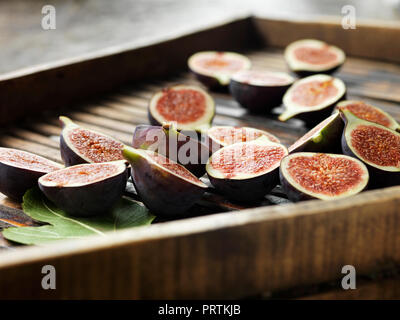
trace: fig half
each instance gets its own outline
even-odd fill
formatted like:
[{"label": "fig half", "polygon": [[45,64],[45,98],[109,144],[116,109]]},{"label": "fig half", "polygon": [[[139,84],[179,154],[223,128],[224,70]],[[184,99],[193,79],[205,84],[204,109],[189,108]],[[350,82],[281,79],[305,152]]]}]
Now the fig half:
[{"label": "fig half", "polygon": [[309,125],[314,125],[320,122],[331,114],[336,103],[344,98],[346,93],[346,87],[342,80],[327,75],[319,74],[313,76],[307,77],[297,81],[289,88],[283,98],[283,103],[286,109],[279,117],[279,120],[285,121],[295,116],[304,121]]},{"label": "fig half", "polygon": [[176,85],[162,90],[153,95],[149,104],[149,120],[152,125],[161,125],[165,122],[171,122],[175,123],[178,130],[193,130],[200,131],[209,128],[215,114],[215,104],[213,98],[204,90],[197,86],[181,85]]},{"label": "fig half", "polygon": [[188,63],[189,69],[194,73],[198,80],[204,84],[207,87],[211,89],[223,89],[228,87],[232,75],[242,70],[250,69],[251,63],[248,58],[240,54],[232,52],[205,51],[196,53],[189,58]]},{"label": "fig half", "polygon": [[302,200],[314,199],[331,200],[347,197],[358,193],[365,189],[369,180],[369,175],[367,167],[360,161],[354,158],[344,155],[304,152],[300,152],[289,155],[282,159],[280,170],[280,179],[283,189],[290,200],[296,202]]},{"label": "fig half", "polygon": [[210,158],[206,166],[206,170],[211,183],[216,189],[227,197],[235,201],[246,202],[250,202],[260,200],[278,184],[278,169],[281,159],[288,154],[287,148],[280,144],[272,142],[263,136],[253,141],[233,144],[225,147],[215,152]]},{"label": "fig half", "polygon": [[62,169],[62,165],[39,156],[28,152],[15,149],[5,148],[0,148],[0,192],[4,194],[13,200],[20,201],[27,190],[37,185],[39,178],[45,174]]},{"label": "fig half", "polygon": [[289,153],[300,152],[322,152],[341,153],[341,136],[344,128],[344,124],[338,112],[336,112],[330,116],[305,134],[288,148]]},{"label": "fig half", "polygon": [[115,161],[124,159],[122,153],[123,144],[120,142],[110,137],[98,132],[81,127],[76,124],[70,119],[60,115],[60,120],[63,126],[60,138],[60,146],[61,156],[66,166],[70,166],[85,163],[98,163]]},{"label": "fig half", "polygon": [[163,155],[172,160],[184,166],[195,175],[199,177],[205,174],[205,165],[211,153],[209,147],[197,139],[197,132],[193,131],[191,132],[185,131],[185,134],[178,132],[172,124],[165,123],[161,126],[141,125],[137,126],[134,133],[132,147],[139,149],[143,149],[153,151]]},{"label": "fig half", "polygon": [[270,142],[280,143],[279,139],[275,136],[268,132],[263,130],[247,127],[220,126],[214,126],[207,131],[207,135],[210,141],[209,145],[213,146],[213,150],[214,152],[219,149],[226,146],[236,143],[243,142],[247,142],[255,140],[262,136],[266,137]]},{"label": "fig half", "polygon": [[122,196],[126,188],[128,175],[126,160],[104,163],[82,164],[62,169],[56,172],[49,173],[41,177],[38,182],[39,187],[46,197],[71,216],[81,216],[88,217],[108,213]]},{"label": "fig half", "polygon": [[346,100],[338,103],[335,109],[340,110],[348,110],[358,117],[365,120],[379,124],[380,124],[393,130],[399,131],[400,127],[399,123],[390,115],[384,111],[379,108],[366,103],[361,101],[356,101]]},{"label": "fig half", "polygon": [[343,153],[357,158],[363,161],[368,167],[371,177],[371,185],[374,187],[380,187],[400,184],[400,133],[381,125],[358,118],[350,110],[341,110],[341,114],[346,123],[342,138],[342,147]]},{"label": "fig half", "polygon": [[338,70],[345,61],[345,53],[340,48],[315,39],[305,39],[296,41],[287,46],[284,53],[285,59],[291,71],[302,77],[321,73],[330,74]]},{"label": "fig half", "polygon": [[200,199],[207,188],[207,186],[194,175],[184,167],[160,154],[147,150],[136,149],[129,147],[124,147],[123,152],[124,156],[130,163],[132,167],[131,173],[133,182],[137,192],[143,202],[155,215],[164,216],[175,216],[182,215]]},{"label": "fig half", "polygon": [[233,98],[237,101],[244,107],[255,113],[269,113],[273,107],[279,106],[282,102],[282,98],[287,89],[294,83],[294,78],[285,73],[279,72],[274,72],[259,70],[246,70],[233,74],[229,87]]}]

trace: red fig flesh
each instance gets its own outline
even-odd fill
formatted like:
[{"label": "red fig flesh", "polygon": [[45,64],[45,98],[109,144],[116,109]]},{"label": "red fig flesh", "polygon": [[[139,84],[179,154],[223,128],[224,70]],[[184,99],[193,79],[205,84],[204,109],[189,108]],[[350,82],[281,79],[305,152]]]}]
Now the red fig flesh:
[{"label": "red fig flesh", "polygon": [[294,81],[294,78],[287,74],[279,72],[274,72],[259,70],[244,70],[233,75],[230,84],[230,91],[235,100],[239,102],[244,107],[248,108],[251,112],[260,113],[260,112],[267,113],[273,108],[281,104],[283,95]]},{"label": "red fig flesh", "polygon": [[360,161],[354,158],[345,155],[301,152],[290,155],[282,159],[280,170],[280,178],[282,186],[289,199],[293,201],[312,199],[331,200],[350,196],[361,192],[368,185],[369,175],[367,167]]},{"label": "red fig flesh", "polygon": [[[207,131],[207,135],[211,141],[210,145],[218,146],[217,150],[218,149],[225,146],[240,142],[247,142],[252,141],[259,138],[259,137],[263,136],[272,142],[278,143],[280,142],[278,138],[270,133],[266,131],[253,128],[245,127],[221,126],[214,126]],[[215,148],[212,150],[216,151]]]},{"label": "red fig flesh", "polygon": [[267,138],[261,137],[252,141],[233,144],[223,148],[214,153],[210,158],[206,166],[207,173],[213,186],[224,195],[233,200],[245,202],[260,200],[271,190],[278,184],[278,168],[282,158],[287,155],[288,151],[283,145],[269,141]]},{"label": "red fig flesh", "polygon": [[81,127],[72,122],[69,118],[61,116],[60,119],[63,125],[63,129],[60,138],[60,146],[61,156],[66,166],[70,166],[85,163],[98,163],[122,160],[123,158],[122,152],[123,144],[120,142],[110,137],[98,132]]},{"label": "red fig flesh", "polygon": [[215,114],[215,103],[211,96],[205,91],[199,87],[195,86],[181,85],[170,87],[158,92],[151,98],[149,106],[149,119],[151,124],[156,125],[161,125],[165,122],[173,122],[176,126],[178,130],[196,130],[200,131],[209,127]]},{"label": "red fig flesh", "polygon": [[39,180],[39,187],[48,199],[55,203],[57,206],[69,214],[75,216],[93,216],[108,213],[116,203],[122,196],[125,190],[128,176],[126,162],[124,161],[115,161],[107,163],[83,164],[70,167],[44,175]]},{"label": "red fig flesh", "polygon": [[306,39],[293,42],[286,48],[284,53],[285,59],[291,71],[292,71],[301,76],[307,76],[320,73],[330,74],[337,70],[345,62],[345,54],[340,48],[330,45],[322,41],[311,39]]},{"label": "red fig flesh", "polygon": [[199,81],[209,88],[214,89],[219,89],[226,88],[229,84],[232,75],[242,70],[250,69],[251,63],[248,58],[238,53],[228,52],[205,51],[203,52],[199,52],[191,56],[188,61],[188,68],[195,74]]},{"label": "red fig flesh", "polygon": [[39,178],[47,173],[59,170],[64,167],[57,163],[31,153],[19,150],[7,148],[0,148],[0,192],[17,201],[20,201],[27,190],[37,185]]},{"label": "red fig flesh", "polygon": [[284,96],[283,100],[286,110],[279,116],[279,120],[285,121],[295,116],[303,120],[308,124],[314,124],[318,123],[330,115],[335,104],[344,98],[346,91],[346,87],[342,80],[326,75],[319,74],[296,81],[289,89]]},{"label": "red fig flesh", "polygon": [[340,112],[346,123],[345,129],[342,136],[342,145],[343,153],[356,157],[364,162],[369,167],[371,178],[371,184],[375,187],[387,186],[400,184],[400,133],[381,125],[377,124],[358,118],[348,110],[344,110]]},{"label": "red fig flesh", "polygon": [[200,199],[207,188],[208,187],[184,167],[160,154],[147,150],[143,150],[125,147],[123,151],[124,156],[132,164],[132,179],[137,192],[144,204],[149,208],[152,213],[162,216],[175,216],[184,214],[189,209]]},{"label": "red fig flesh", "polygon": [[380,124],[393,130],[399,130],[400,126],[394,118],[384,111],[374,106],[365,103],[361,101],[351,101],[347,100],[341,102],[337,104],[336,109],[341,110],[348,110],[352,112],[356,117],[375,123]]}]

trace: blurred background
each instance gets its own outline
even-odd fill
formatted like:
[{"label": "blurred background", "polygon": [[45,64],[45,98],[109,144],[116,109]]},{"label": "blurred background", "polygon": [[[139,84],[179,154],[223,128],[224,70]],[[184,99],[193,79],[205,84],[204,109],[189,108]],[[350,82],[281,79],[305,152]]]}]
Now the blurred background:
[{"label": "blurred background", "polygon": [[[390,0],[274,0],[112,0],[0,0],[0,74],[43,63],[55,61],[101,50],[117,45],[141,46],[170,38],[251,14],[257,16],[305,20],[335,16],[341,20],[343,6],[352,5],[356,10],[356,19],[369,20],[378,20],[385,23],[398,20],[400,16],[400,0]],[[41,23],[43,16],[41,8],[46,5],[52,5],[56,10],[56,30],[43,30]]]}]

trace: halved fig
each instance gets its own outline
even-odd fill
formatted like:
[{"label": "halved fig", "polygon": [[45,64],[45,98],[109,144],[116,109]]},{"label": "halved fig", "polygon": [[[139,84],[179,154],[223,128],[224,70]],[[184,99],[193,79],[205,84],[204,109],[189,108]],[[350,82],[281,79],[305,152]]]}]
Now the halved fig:
[{"label": "halved fig", "polygon": [[0,192],[4,194],[13,200],[20,201],[27,190],[37,185],[39,178],[45,174],[62,169],[62,165],[37,155],[28,152],[15,149],[5,148],[0,148]]},{"label": "halved fig", "polygon": [[272,142],[263,136],[253,141],[233,144],[225,147],[215,152],[210,158],[206,166],[206,170],[211,183],[216,189],[227,197],[235,201],[248,202],[260,200],[278,184],[278,169],[281,159],[288,154],[287,148],[280,144]]},{"label": "halved fig", "polygon": [[304,121],[309,125],[313,124],[314,125],[326,118],[332,113],[332,110],[336,103],[344,98],[346,93],[346,87],[342,80],[327,75],[319,74],[296,81],[287,91],[283,98],[283,103],[286,109],[279,117],[279,120],[285,121],[295,116]]},{"label": "halved fig", "polygon": [[198,80],[204,84],[207,87],[211,89],[222,89],[228,86],[232,75],[240,71],[250,69],[251,63],[248,58],[240,54],[232,52],[205,51],[196,53],[189,58],[188,63],[189,69],[194,73]]},{"label": "halved fig", "polygon": [[275,136],[268,132],[263,130],[247,127],[220,126],[214,126],[207,131],[207,135],[210,141],[209,145],[213,146],[213,152],[223,147],[236,143],[243,142],[247,142],[255,140],[262,136],[266,137],[270,142],[280,143],[279,139]]},{"label": "halved fig", "polygon": [[346,100],[338,103],[335,109],[342,110],[346,109],[352,112],[353,114],[362,119],[379,124],[380,124],[393,130],[399,131],[400,127],[399,123],[390,115],[386,112],[377,107],[371,105],[361,101],[356,101]]},{"label": "halved fig", "polygon": [[342,147],[343,153],[357,158],[363,161],[367,166],[370,172],[371,178],[371,186],[378,187],[396,185],[400,184],[400,133],[381,125],[358,118],[349,110],[340,110],[342,116],[346,123],[342,138]]},{"label": "halved fig", "polygon": [[128,173],[126,160],[104,163],[82,164],[62,169],[56,172],[49,173],[43,176],[39,180],[39,187],[46,197],[71,216],[83,216],[88,217],[108,213],[122,196],[127,185]]},{"label": "halved fig", "polygon": [[131,174],[134,185],[137,192],[143,202],[155,215],[164,216],[175,216],[182,215],[196,203],[200,199],[207,188],[207,186],[194,175],[184,167],[160,154],[147,150],[136,149],[129,147],[124,147],[123,152],[124,156],[130,163],[132,167]]},{"label": "halved fig", "polygon": [[322,152],[341,153],[341,136],[344,128],[344,124],[338,112],[336,112],[330,116],[305,134],[288,148],[289,153],[300,152],[302,151],[307,152]]},{"label": "halved fig", "polygon": [[272,108],[281,104],[283,95],[294,81],[294,78],[285,73],[259,70],[244,70],[233,75],[229,86],[232,97],[244,107],[255,113],[266,113],[270,112]]},{"label": "halved fig", "polygon": [[285,59],[291,71],[292,71],[302,77],[320,73],[330,74],[338,70],[345,61],[345,53],[340,48],[315,39],[305,39],[296,41],[287,46],[284,53]]},{"label": "halved fig", "polygon": [[62,116],[59,117],[63,127],[60,138],[60,146],[61,156],[66,166],[70,166],[85,163],[98,163],[115,161],[124,159],[122,153],[123,144],[120,142],[108,136],[98,132],[81,127],[74,123],[69,118]]},{"label": "halved fig", "polygon": [[215,114],[215,104],[213,98],[204,90],[199,87],[187,85],[176,85],[162,90],[156,93],[151,99],[149,105],[149,120],[152,125],[160,125],[165,122],[172,122],[176,124],[178,130],[193,130],[200,131],[209,128]]},{"label": "halved fig", "polygon": [[185,131],[185,134],[178,132],[172,124],[166,123],[161,126],[141,125],[137,126],[134,133],[132,146],[135,148],[149,150],[159,153],[176,162],[184,166],[195,175],[199,177],[205,174],[205,165],[211,153],[209,147],[197,139],[197,132],[193,131],[191,132]]},{"label": "halved fig", "polygon": [[344,155],[304,152],[300,152],[289,155],[282,159],[280,170],[280,178],[283,189],[291,201],[296,201],[312,199],[331,200],[347,197],[358,193],[365,189],[369,180],[369,175],[367,167],[360,161],[354,158]]}]

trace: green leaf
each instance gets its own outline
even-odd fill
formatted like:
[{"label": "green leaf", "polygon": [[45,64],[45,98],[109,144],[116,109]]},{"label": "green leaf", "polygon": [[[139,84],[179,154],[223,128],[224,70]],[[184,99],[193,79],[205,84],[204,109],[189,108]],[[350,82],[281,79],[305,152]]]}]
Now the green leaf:
[{"label": "green leaf", "polygon": [[137,202],[124,197],[120,201],[109,215],[89,218],[78,218],[69,216],[45,198],[45,197],[37,188],[29,190],[24,196],[23,201],[23,211],[33,219],[49,224],[38,227],[14,227],[8,228],[3,231],[3,235],[6,239],[25,244],[44,244],[58,240],[73,239],[79,239],[91,235],[107,236],[107,232],[111,232],[115,230],[151,224],[155,217],[150,214],[148,210]]}]

